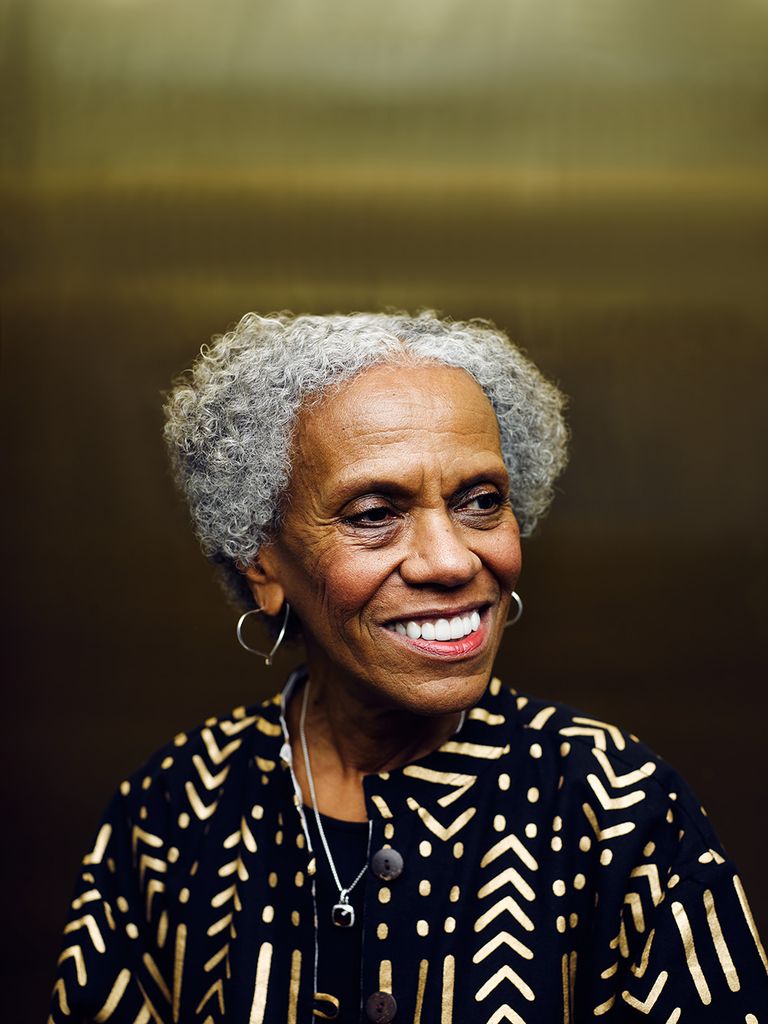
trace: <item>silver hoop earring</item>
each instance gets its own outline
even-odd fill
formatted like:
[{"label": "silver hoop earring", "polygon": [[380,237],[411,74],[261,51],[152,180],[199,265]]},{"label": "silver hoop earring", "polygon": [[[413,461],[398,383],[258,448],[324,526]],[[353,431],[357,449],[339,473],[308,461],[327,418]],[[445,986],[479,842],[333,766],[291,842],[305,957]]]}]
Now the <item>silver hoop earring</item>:
[{"label": "silver hoop earring", "polygon": [[285,601],[285,610],[281,627],[274,645],[267,655],[265,653],[248,645],[242,635],[242,629],[245,622],[249,616],[263,611],[262,607],[251,609],[242,614],[239,619],[237,624],[236,631],[237,638],[242,647],[251,653],[257,654],[265,659],[265,666],[272,666],[273,659],[283,640],[286,632],[290,609],[289,603]]},{"label": "silver hoop earring", "polygon": [[523,603],[521,597],[514,591],[510,594],[516,605],[516,611],[513,617],[507,620],[503,628],[505,629],[517,623],[521,618],[523,611]]}]

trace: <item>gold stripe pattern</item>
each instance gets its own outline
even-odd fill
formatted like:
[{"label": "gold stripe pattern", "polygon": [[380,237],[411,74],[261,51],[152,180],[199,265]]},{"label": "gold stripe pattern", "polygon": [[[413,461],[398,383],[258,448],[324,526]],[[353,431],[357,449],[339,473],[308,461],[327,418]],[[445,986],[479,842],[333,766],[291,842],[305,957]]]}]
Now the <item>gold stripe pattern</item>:
[{"label": "gold stripe pattern", "polygon": [[759,955],[767,972],[768,970],[768,958],[766,958],[766,953],[760,939],[746,896],[742,883],[738,875],[734,875],[733,880],[733,884],[743,913]]},{"label": "gold stripe pattern", "polygon": [[740,991],[740,980],[722,931],[716,910],[714,897],[710,889],[706,889],[703,894],[703,898],[708,924],[717,956],[726,979],[729,989],[733,992]]},{"label": "gold stripe pattern", "polygon": [[130,970],[124,968],[119,973],[105,1002],[100,1011],[95,1015],[94,1020],[97,1024],[102,1024],[110,1018],[121,1001],[125,993],[131,978]]},{"label": "gold stripe pattern", "polygon": [[671,906],[673,916],[682,940],[688,968],[702,1004],[709,1005],[712,1000],[711,994],[699,962],[690,923],[686,912],[682,904],[676,901]]},{"label": "gold stripe pattern", "polygon": [[419,964],[419,971],[413,1024],[421,1024],[421,1017],[423,1005],[426,982],[428,974],[429,963],[427,959],[422,959]]},{"label": "gold stripe pattern", "polygon": [[390,960],[381,960],[379,968],[379,991],[392,994],[392,964]]},{"label": "gold stripe pattern", "polygon": [[291,964],[291,972],[289,986],[289,993],[287,1019],[287,1024],[296,1024],[297,1018],[297,1011],[301,972],[302,955],[300,950],[294,949],[292,953]]},{"label": "gold stripe pattern", "polygon": [[443,967],[442,1001],[441,1012],[441,1024],[452,1024],[453,1016],[454,983],[455,969],[455,959],[453,955],[449,954],[444,958]]},{"label": "gold stripe pattern", "polygon": [[187,929],[183,923],[177,926],[174,957],[173,988],[173,1005],[172,1009],[174,1022],[178,1022],[179,1018],[185,953],[186,949]]},{"label": "gold stripe pattern", "polygon": [[271,942],[263,942],[260,947],[257,962],[253,999],[249,1019],[249,1024],[264,1024],[268,993],[269,977],[273,948]]}]

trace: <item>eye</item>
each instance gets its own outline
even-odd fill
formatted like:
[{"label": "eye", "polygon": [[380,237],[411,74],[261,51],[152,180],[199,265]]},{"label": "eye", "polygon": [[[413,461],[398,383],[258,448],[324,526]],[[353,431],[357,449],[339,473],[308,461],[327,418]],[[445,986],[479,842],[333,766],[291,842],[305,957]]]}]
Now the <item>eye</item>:
[{"label": "eye", "polygon": [[394,515],[393,511],[386,505],[375,505],[357,512],[345,518],[345,520],[349,525],[364,527],[374,527],[388,524]]},{"label": "eye", "polygon": [[461,508],[472,512],[483,512],[494,511],[503,504],[503,498],[497,491],[489,491],[476,494],[467,499],[462,503]]}]

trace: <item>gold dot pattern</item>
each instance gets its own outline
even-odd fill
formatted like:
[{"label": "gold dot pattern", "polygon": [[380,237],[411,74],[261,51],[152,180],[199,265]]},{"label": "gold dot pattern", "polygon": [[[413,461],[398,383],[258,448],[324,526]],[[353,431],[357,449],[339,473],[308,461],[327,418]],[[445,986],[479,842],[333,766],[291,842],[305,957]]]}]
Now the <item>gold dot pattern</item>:
[{"label": "gold dot pattern", "polygon": [[379,890],[378,894],[378,898],[380,903],[385,904],[389,902],[391,898],[391,891],[387,886],[382,886]]},{"label": "gold dot pattern", "polygon": [[527,798],[530,803],[536,803],[539,799],[540,794],[538,787],[530,787],[527,792]]},{"label": "gold dot pattern", "polygon": [[431,843],[427,840],[422,840],[419,844],[419,851],[422,857],[429,857],[432,851],[432,847]]},{"label": "gold dot pattern", "polygon": [[291,921],[293,926],[298,927],[300,923],[300,915],[297,910],[293,910],[291,914]]},{"label": "gold dot pattern", "polygon": [[575,889],[581,890],[585,887],[586,883],[586,879],[584,874],[578,873],[574,878],[573,884]]},{"label": "gold dot pattern", "polygon": [[128,936],[132,939],[138,938],[139,932],[138,928],[135,923],[131,922],[126,925],[126,932]]},{"label": "gold dot pattern", "polygon": [[297,888],[303,886],[305,877],[303,871],[297,871],[295,875],[295,884]]},{"label": "gold dot pattern", "polygon": [[430,894],[431,890],[431,882],[427,879],[422,879],[419,883],[418,889],[420,896],[426,896]]},{"label": "gold dot pattern", "polygon": [[532,822],[526,824],[525,829],[525,834],[527,838],[531,839],[536,838],[538,832],[537,825]]},{"label": "gold dot pattern", "polygon": [[278,883],[278,878],[277,873],[273,871],[268,876],[268,884],[271,888],[275,888]]},{"label": "gold dot pattern", "polygon": [[500,773],[498,780],[498,785],[500,790],[504,791],[508,791],[510,787],[511,782],[509,774],[505,773]]},{"label": "gold dot pattern", "polygon": [[274,907],[270,905],[265,905],[262,911],[262,920],[266,923],[271,923],[274,918]]},{"label": "gold dot pattern", "polygon": [[540,759],[542,756],[542,746],[538,743],[533,743],[530,748],[529,752],[531,757],[535,759]]},{"label": "gold dot pattern", "polygon": [[384,832],[385,838],[389,839],[393,838],[394,834],[394,826],[391,822],[387,822],[384,827]]},{"label": "gold dot pattern", "polygon": [[426,937],[429,933],[429,925],[427,921],[421,918],[417,923],[416,928],[417,934],[422,937]]},{"label": "gold dot pattern", "polygon": [[559,897],[564,895],[566,891],[566,887],[565,882],[561,879],[556,879],[552,884],[552,890],[555,895]]},{"label": "gold dot pattern", "polygon": [[130,793],[131,787],[130,783],[127,779],[120,784],[120,791],[123,796],[127,796]]},{"label": "gold dot pattern", "polygon": [[454,845],[453,850],[453,854],[454,858],[459,859],[463,856],[464,850],[464,845],[462,841],[457,841]]},{"label": "gold dot pattern", "polygon": [[551,842],[551,847],[553,851],[558,852],[562,850],[563,843],[561,837],[556,835],[552,837]]},{"label": "gold dot pattern", "polygon": [[179,895],[179,902],[183,904],[188,903],[190,896],[190,891],[186,886],[180,890]]},{"label": "gold dot pattern", "polygon": [[496,832],[500,832],[505,830],[506,826],[506,819],[504,815],[496,814],[493,820],[493,826]]},{"label": "gold dot pattern", "polygon": [[455,918],[450,916],[445,919],[444,929],[446,933],[452,933],[455,931],[456,923]]},{"label": "gold dot pattern", "polygon": [[387,938],[389,930],[387,924],[382,922],[377,925],[377,936],[381,941]]},{"label": "gold dot pattern", "polygon": [[454,903],[458,902],[460,898],[460,888],[457,884],[451,887],[449,894],[449,900]]},{"label": "gold dot pattern", "polygon": [[174,762],[174,758],[170,755],[165,757],[161,763],[161,768],[166,770],[172,766]]},{"label": "gold dot pattern", "polygon": [[613,852],[607,848],[601,851],[600,858],[600,862],[604,867],[610,864],[613,858]]},{"label": "gold dot pattern", "polygon": [[583,852],[587,852],[591,849],[592,841],[590,837],[584,834],[579,841],[579,849]]},{"label": "gold dot pattern", "polygon": [[185,829],[189,827],[190,821],[190,815],[186,812],[181,812],[178,817],[178,824],[181,829]]},{"label": "gold dot pattern", "polygon": [[561,915],[556,918],[556,928],[559,933],[564,933],[566,930],[566,920],[564,916]]}]

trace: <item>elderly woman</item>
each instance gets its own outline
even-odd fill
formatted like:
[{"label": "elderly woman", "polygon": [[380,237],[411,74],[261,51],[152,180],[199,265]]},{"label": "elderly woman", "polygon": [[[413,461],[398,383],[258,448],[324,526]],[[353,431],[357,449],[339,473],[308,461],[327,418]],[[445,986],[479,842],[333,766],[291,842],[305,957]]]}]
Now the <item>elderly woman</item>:
[{"label": "elderly woman", "polygon": [[53,1021],[308,1023],[312,1020],[546,1024],[563,1021],[768,1022],[766,961],[740,881],[701,809],[679,776],[636,739],[614,726],[505,688],[491,671],[505,628],[520,617],[521,540],[545,511],[566,456],[561,394],[491,324],[399,315],[246,317],[202,355],[168,398],[166,438],[202,546],[245,611],[236,625],[239,642],[270,661],[285,638],[303,642],[307,660],[273,698],[180,734],[120,787],[86,856],[65,935],[51,1011]]}]

